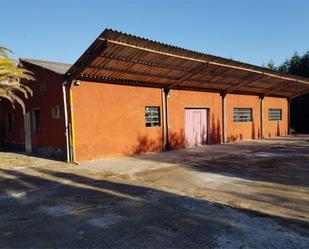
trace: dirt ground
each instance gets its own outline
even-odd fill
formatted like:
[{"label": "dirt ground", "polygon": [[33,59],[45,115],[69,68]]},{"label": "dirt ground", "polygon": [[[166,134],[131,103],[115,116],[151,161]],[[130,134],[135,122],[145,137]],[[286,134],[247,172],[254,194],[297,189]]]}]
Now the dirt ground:
[{"label": "dirt ground", "polygon": [[309,136],[294,136],[290,137],[221,145],[203,146],[190,149],[150,154],[127,158],[116,158],[90,162],[80,165],[76,165],[14,153],[0,152],[0,248],[232,248],[282,248],[309,249]]}]

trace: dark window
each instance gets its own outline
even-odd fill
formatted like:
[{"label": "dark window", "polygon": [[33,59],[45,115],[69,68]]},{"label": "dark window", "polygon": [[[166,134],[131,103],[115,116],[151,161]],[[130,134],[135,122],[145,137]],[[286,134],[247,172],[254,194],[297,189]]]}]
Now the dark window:
[{"label": "dark window", "polygon": [[7,132],[11,132],[12,130],[12,115],[10,112],[8,115],[7,113],[6,122],[6,130]]},{"label": "dark window", "polygon": [[145,109],[145,115],[146,123],[146,127],[155,127],[160,126],[160,107],[154,106],[146,106]]},{"label": "dark window", "polygon": [[278,121],[282,120],[282,110],[280,109],[269,109],[269,111],[268,115],[269,121]]},{"label": "dark window", "polygon": [[42,130],[41,132],[41,122],[40,111],[39,109],[35,109],[32,114],[33,114],[32,118],[33,130],[34,134],[41,134]]},{"label": "dark window", "polygon": [[61,107],[57,105],[58,106],[53,106],[51,110],[52,112],[52,118],[55,119],[60,119],[62,115]]},{"label": "dark window", "polygon": [[39,88],[40,92],[46,92],[48,89],[48,85],[47,81],[44,80],[39,83]]},{"label": "dark window", "polygon": [[253,118],[252,115],[252,108],[234,108],[233,113],[233,121],[236,122],[252,122]]}]

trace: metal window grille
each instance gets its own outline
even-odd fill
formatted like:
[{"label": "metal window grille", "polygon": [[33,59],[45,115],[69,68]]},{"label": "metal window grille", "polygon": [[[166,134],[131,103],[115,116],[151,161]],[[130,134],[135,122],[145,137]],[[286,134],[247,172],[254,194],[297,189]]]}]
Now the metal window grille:
[{"label": "metal window grille", "polygon": [[233,113],[233,121],[236,122],[251,122],[253,121],[252,112],[252,108],[234,108]]},{"label": "metal window grille", "polygon": [[280,109],[269,109],[269,111],[268,115],[269,121],[278,121],[282,120],[282,110]]},{"label": "metal window grille", "polygon": [[154,106],[147,106],[146,105],[145,110],[146,127],[155,127],[160,126],[160,107]]}]

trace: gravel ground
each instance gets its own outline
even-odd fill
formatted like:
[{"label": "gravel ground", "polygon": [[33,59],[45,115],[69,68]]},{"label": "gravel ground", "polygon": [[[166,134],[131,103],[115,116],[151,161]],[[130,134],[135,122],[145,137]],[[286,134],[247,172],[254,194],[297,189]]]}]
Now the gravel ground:
[{"label": "gravel ground", "polygon": [[[228,145],[221,145],[209,148],[198,148],[161,154],[151,154],[133,158],[110,159],[79,165],[75,165],[13,153],[0,152],[1,163],[0,170],[0,248],[145,248],[244,248],[252,248],[305,249],[309,248],[308,199],[308,136],[296,139],[276,140],[267,140],[257,143],[245,142]],[[273,167],[264,168],[271,158]],[[301,160],[289,160],[293,155]],[[287,166],[292,167],[292,171],[287,170]],[[275,173],[279,168],[281,173]],[[241,156],[249,154],[253,156]]]}]

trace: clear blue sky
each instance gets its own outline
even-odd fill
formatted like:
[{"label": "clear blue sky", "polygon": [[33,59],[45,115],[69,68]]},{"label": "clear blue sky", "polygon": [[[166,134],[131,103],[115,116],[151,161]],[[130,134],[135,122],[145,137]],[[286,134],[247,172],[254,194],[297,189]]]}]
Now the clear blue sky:
[{"label": "clear blue sky", "polygon": [[266,63],[272,58],[277,65],[285,59],[297,51],[300,55],[309,49],[309,0],[237,0],[197,1],[192,0],[182,1],[165,0],[160,1],[132,0],[123,1],[117,0],[112,1],[94,0],[0,0],[1,11],[0,32],[0,45],[14,50],[14,57],[25,57],[73,63],[98,35],[107,27],[167,43],[191,49],[258,65]]}]

